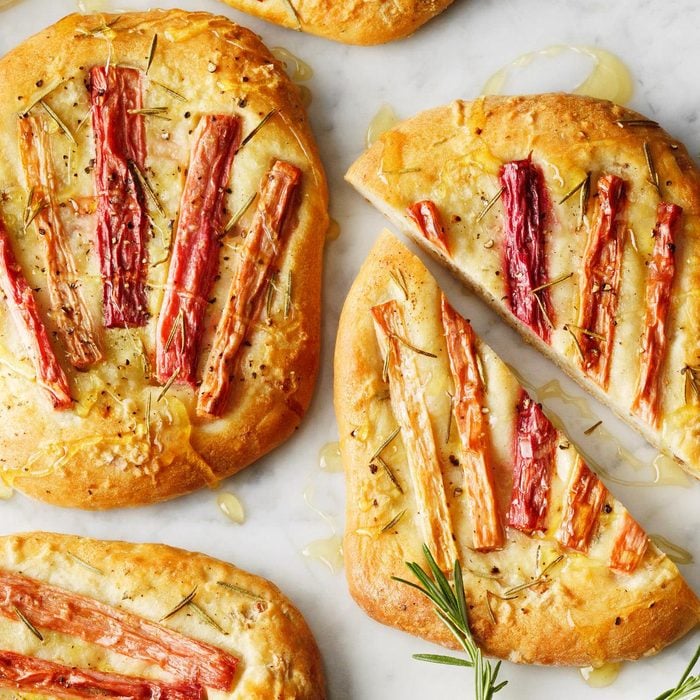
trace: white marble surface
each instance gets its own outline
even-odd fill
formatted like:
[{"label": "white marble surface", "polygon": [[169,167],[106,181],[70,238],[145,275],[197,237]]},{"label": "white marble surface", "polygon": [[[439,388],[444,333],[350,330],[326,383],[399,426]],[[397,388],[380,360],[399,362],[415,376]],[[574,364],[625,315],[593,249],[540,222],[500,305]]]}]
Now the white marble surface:
[{"label": "white marble surface", "polygon": [[[51,508],[16,495],[0,507],[0,533],[41,528],[108,538],[164,542],[221,557],[272,579],[301,607],[316,635],[325,658],[330,697],[336,700],[383,700],[387,698],[471,698],[471,671],[423,664],[410,659],[413,652],[430,650],[430,645],[370,621],[350,600],[342,574],[332,575],[321,563],[304,559],[300,552],[309,541],[330,536],[330,527],[304,502],[303,493],[311,485],[317,505],[332,515],[338,530],[343,530],[343,475],[321,473],[317,465],[319,448],[337,435],[331,400],[331,361],[337,320],[346,291],[384,221],[342,181],[344,171],[363,148],[365,129],[381,103],[389,102],[402,117],[458,97],[475,97],[491,73],[520,54],[558,44],[594,45],[616,52],[629,66],[636,80],[631,106],[658,120],[686,144],[696,158],[700,149],[700,134],[697,129],[700,5],[693,0],[644,1],[564,0],[461,0],[414,37],[389,46],[372,48],[347,47],[282,29],[246,17],[213,0],[162,0],[160,4],[225,13],[258,31],[270,46],[286,46],[313,66],[311,118],[327,168],[332,194],[332,215],[341,223],[341,237],[326,246],[323,365],[313,406],[300,430],[288,443],[251,468],[221,485],[239,494],[249,515],[243,526],[231,524],[216,508],[217,491],[205,491],[159,506],[96,514]],[[626,665],[615,685],[603,690],[590,689],[574,670],[519,667],[506,663],[502,673],[511,683],[497,698],[567,697],[571,700],[652,698],[676,680],[699,640],[697,633],[654,658]],[[688,483],[687,488],[610,485],[648,529],[685,545],[700,559],[700,483]],[[556,369],[520,343],[515,335],[436,267],[430,264],[455,304],[470,317],[489,343],[538,387],[556,377],[571,395],[582,396]],[[650,479],[649,467],[636,472],[619,462],[616,443],[581,434],[599,416],[620,443],[649,465],[655,453],[603,409],[586,398],[591,414],[553,399],[544,403],[563,418],[572,435],[618,477]],[[4,52],[22,39],[77,8],[74,0],[21,0],[0,11],[0,51]],[[514,92],[572,88],[585,71],[584,63],[568,60],[557,66],[536,65],[511,83]],[[147,0],[106,0],[104,9],[142,9],[152,4]],[[700,589],[700,565],[692,564],[682,570],[696,589]]]}]

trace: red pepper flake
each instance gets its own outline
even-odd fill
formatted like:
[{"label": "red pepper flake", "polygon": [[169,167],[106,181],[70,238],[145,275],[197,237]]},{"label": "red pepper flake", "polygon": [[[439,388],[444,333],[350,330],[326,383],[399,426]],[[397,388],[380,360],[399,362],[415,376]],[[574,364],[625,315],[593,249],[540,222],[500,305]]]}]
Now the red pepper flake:
[{"label": "red pepper flake", "polygon": [[675,270],[674,254],[676,237],[682,217],[682,208],[674,204],[662,202],[657,207],[657,219],[654,231],[654,247],[649,265],[646,292],[646,308],[645,329],[641,350],[641,365],[635,398],[632,405],[632,410],[650,425],[657,426],[659,422],[660,384],[660,371],[664,358],[667,344],[666,325]]},{"label": "red pepper flake", "polygon": [[439,210],[434,202],[429,200],[425,200],[414,203],[408,207],[408,213],[412,220],[416,223],[422,234],[427,240],[441,250],[445,255],[449,256],[448,244],[444,225],[443,225]]},{"label": "red pepper flake", "polygon": [[0,654],[0,687],[10,688],[23,693],[35,693],[44,696],[68,698],[85,698],[106,697],[129,698],[135,700],[203,700],[205,694],[202,686],[192,683],[170,683],[66,666],[58,663],[13,652],[2,650]]},{"label": "red pepper flake", "polygon": [[227,691],[231,688],[238,664],[236,658],[212,645],[187,637],[162,625],[92,599],[12,572],[0,571],[0,614],[16,620],[18,608],[37,629],[43,628],[82,639],[128,657],[156,664],[166,671],[180,678],[212,688]]},{"label": "red pepper flake", "polygon": [[97,195],[97,245],[103,280],[103,303],[104,323],[107,328],[139,327],[147,324],[148,308],[146,293],[148,220],[144,195],[136,170],[144,172],[146,155],[146,140],[144,116],[138,112],[143,108],[141,72],[135,69],[115,66],[108,67],[96,66],[90,72],[90,92],[96,156],[96,164],[94,170]]},{"label": "red pepper flake", "polygon": [[582,368],[602,389],[607,389],[615,330],[615,316],[618,302],[624,237],[624,222],[622,216],[626,200],[626,185],[622,179],[613,175],[605,175],[598,180],[598,196],[599,208],[597,222],[589,237],[584,254],[584,265],[580,283],[580,308],[578,324],[581,331],[578,338],[582,357]]},{"label": "red pepper flake", "polygon": [[216,331],[197,398],[197,415],[213,417],[220,416],[226,407],[231,376],[238,353],[250,325],[259,316],[264,296],[279,251],[285,223],[289,217],[294,195],[301,179],[301,171],[292,164],[277,160],[263,178],[259,188],[258,207],[249,231],[244,239],[240,260],[228,294],[227,301]]},{"label": "red pepper flake", "polygon": [[60,409],[69,408],[72,404],[67,378],[57,359],[50,342],[48,334],[39,312],[35,297],[14,256],[8,234],[4,222],[0,218],[0,289],[4,295],[13,321],[32,357],[39,382],[48,393],[54,407]]},{"label": "red pepper flake", "polygon": [[166,290],[158,321],[156,358],[157,376],[162,384],[174,377],[194,385],[198,357],[208,300],[219,265],[218,240],[221,230],[224,198],[232,167],[234,156],[240,142],[240,119],[234,115],[206,115],[201,118],[194,135],[187,177],[181,199],[179,220],[174,243]]},{"label": "red pepper flake", "polygon": [[554,317],[549,288],[544,286],[548,281],[545,251],[545,223],[548,207],[544,178],[539,167],[530,158],[504,164],[501,170],[500,179],[503,188],[504,230],[504,262],[505,280],[510,307],[513,314],[543,340],[549,344]]},{"label": "red pepper flake", "polygon": [[19,120],[19,144],[28,186],[32,195],[29,208],[36,213],[33,219],[34,224],[41,233],[46,249],[47,283],[54,319],[69,361],[76,369],[84,370],[101,360],[102,354],[90,314],[80,289],[75,260],[69,244],[69,240],[60,218],[56,198],[55,173],[53,168],[51,146],[44,120],[38,117],[27,116]]},{"label": "red pepper flake", "polygon": [[523,389],[517,408],[515,444],[514,477],[510,508],[508,514],[508,524],[514,528],[527,533],[547,530],[547,523],[551,481],[555,465],[555,458],[557,442],[557,431],[543,412],[540,405],[534,402]]},{"label": "red pepper flake", "polygon": [[562,521],[556,535],[557,540],[565,547],[581,552],[587,552],[592,538],[599,521],[599,516],[608,493],[604,485],[579,456],[572,472],[564,500],[564,509]]},{"label": "red pepper flake", "polygon": [[619,534],[613,546],[609,564],[614,571],[627,574],[631,573],[636,569],[643,558],[648,547],[648,538],[641,526],[625,511]]},{"label": "red pepper flake", "polygon": [[503,530],[500,520],[494,484],[493,472],[489,452],[489,428],[488,419],[483,410],[485,406],[485,389],[479,369],[475,335],[470,323],[459,315],[442,295],[442,321],[445,334],[450,365],[455,388],[453,403],[454,415],[462,446],[461,461],[465,476],[465,495],[473,536],[472,548],[481,551],[489,551],[503,546]]}]

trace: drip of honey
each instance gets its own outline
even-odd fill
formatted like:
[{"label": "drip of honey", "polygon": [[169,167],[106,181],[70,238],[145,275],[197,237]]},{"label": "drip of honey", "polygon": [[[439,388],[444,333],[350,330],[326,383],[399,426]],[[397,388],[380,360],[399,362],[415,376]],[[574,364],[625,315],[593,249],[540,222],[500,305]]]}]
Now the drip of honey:
[{"label": "drip of honey", "polygon": [[670,485],[688,488],[691,486],[691,480],[689,476],[676,461],[666,455],[660,453],[654,460],[652,465],[656,473],[655,483],[662,485]]},{"label": "drip of honey", "polygon": [[387,104],[383,104],[372,119],[366,133],[366,145],[368,148],[383,134],[388,131],[400,121],[393,108]]},{"label": "drip of honey", "polygon": [[242,505],[238,498],[231,492],[226,492],[221,494],[217,498],[217,503],[221,511],[234,523],[241,524],[245,521],[245,513]]},{"label": "drip of honey", "polygon": [[313,76],[313,70],[308,64],[285,48],[281,47],[273,47],[271,52],[275,58],[283,63],[286,71],[290,78],[296,82],[304,82],[310,80]]},{"label": "drip of honey", "polygon": [[[107,9],[107,0],[77,0],[77,7],[80,13],[87,14],[95,12],[104,11]],[[0,0],[0,6],[2,1]]]},{"label": "drip of honey", "polygon": [[687,550],[672,542],[663,536],[656,534],[652,534],[648,538],[676,564],[685,565],[693,563],[694,559],[692,554]]},{"label": "drip of honey", "polygon": [[482,94],[503,94],[504,87],[513,73],[527,67],[535,61],[545,59],[552,60],[567,53],[582,55],[591,60],[593,64],[588,76],[570,91],[574,93],[612,101],[623,106],[631,99],[633,92],[633,82],[629,69],[617,56],[603,49],[594,47],[557,45],[541,50],[523,54],[491,76],[484,86]]},{"label": "drip of honey", "polygon": [[304,85],[297,85],[298,88],[301,94],[301,101],[303,106],[308,109],[312,102],[313,96],[310,88]]},{"label": "drip of honey", "polygon": [[580,668],[579,671],[583,679],[590,687],[597,688],[602,688],[610,686],[617,678],[621,669],[622,663],[609,663],[596,667],[588,667]]},{"label": "drip of honey", "polygon": [[341,230],[339,223],[335,219],[331,219],[329,225],[326,235],[326,239],[330,241],[336,240],[339,237]]},{"label": "drip of honey", "polygon": [[331,573],[335,574],[343,568],[343,557],[342,540],[338,535],[334,535],[326,539],[322,539],[311,542],[302,550],[302,554],[309,559],[320,561],[330,569]]},{"label": "drip of honey", "polygon": [[13,496],[14,490],[12,486],[6,483],[2,480],[0,480],[0,500],[8,500]]},{"label": "drip of honey", "polygon": [[319,466],[322,471],[335,473],[344,471],[341,459],[340,451],[338,442],[329,442],[322,447],[319,454]]},{"label": "drip of honey", "polygon": [[572,405],[576,407],[583,416],[592,420],[596,419],[596,415],[591,410],[587,401],[583,398],[579,398],[565,391],[558,380],[551,380],[535,391],[539,400],[544,401],[551,399],[557,399],[568,405]]}]

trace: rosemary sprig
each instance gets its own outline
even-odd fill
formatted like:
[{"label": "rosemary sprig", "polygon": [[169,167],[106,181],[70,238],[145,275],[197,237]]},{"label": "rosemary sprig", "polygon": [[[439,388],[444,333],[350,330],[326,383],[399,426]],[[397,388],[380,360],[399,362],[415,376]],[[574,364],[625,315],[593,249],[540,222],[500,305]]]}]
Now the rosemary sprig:
[{"label": "rosemary sprig", "polygon": [[78,145],[72,133],[52,108],[42,99],[39,102],[39,103],[58,127],[71,142],[75,145]]},{"label": "rosemary sprig", "polygon": [[501,187],[497,192],[487,203],[484,208],[477,217],[476,223],[482,222],[481,221],[501,197],[505,191],[505,187]]},{"label": "rosemary sprig", "polygon": [[240,152],[247,143],[249,143],[255,136],[264,126],[277,111],[276,109],[273,109],[264,116],[260,121],[252,130],[241,142],[239,146],[236,150],[236,153]]},{"label": "rosemary sprig", "polygon": [[145,74],[148,74],[154,59],[158,41],[158,35],[156,32],[153,36],[150,46],[145,70]]},{"label": "rosemary sprig", "polygon": [[700,696],[700,675],[691,676],[690,674],[700,658],[700,646],[699,646],[685,670],[676,686],[672,689],[666,691],[656,697],[655,700],[697,700]]},{"label": "rosemary sprig", "polygon": [[165,615],[161,618],[160,618],[159,622],[163,622],[173,616],[182,609],[186,606],[189,605],[196,595],[197,591],[197,586],[195,586],[190,593],[185,596],[180,602]]},{"label": "rosemary sprig", "polygon": [[[438,566],[428,548],[425,544],[423,549],[429,567],[427,572],[416,562],[406,564],[417,580],[419,584],[397,577],[392,578],[418,590],[433,603],[437,615],[448,628],[469,658],[465,664],[474,668],[475,700],[489,700],[506,685],[508,681],[496,682],[501,665],[500,661],[493,666],[483,658],[481,650],[476,644],[470,631],[467,613],[467,605],[460,562],[455,560],[452,584]],[[437,656],[433,656],[429,661],[440,664]],[[451,666],[454,661],[447,661]]]},{"label": "rosemary sprig", "polygon": [[643,149],[649,176],[649,182],[656,189],[659,196],[661,196],[660,183],[659,178],[651,152],[649,142],[645,141],[643,145]]},{"label": "rosemary sprig", "polygon": [[428,654],[412,654],[412,659],[445,665],[468,667],[472,667],[472,663],[470,661],[456,657],[444,655]]},{"label": "rosemary sprig", "polygon": [[14,611],[19,619],[29,630],[34,636],[42,642],[44,641],[44,638],[40,631],[34,626],[17,606],[13,604]]},{"label": "rosemary sprig", "polygon": [[223,233],[225,234],[231,231],[242,217],[247,211],[253,202],[256,196],[256,193],[253,193],[233,215],[229,220],[223,229]]}]

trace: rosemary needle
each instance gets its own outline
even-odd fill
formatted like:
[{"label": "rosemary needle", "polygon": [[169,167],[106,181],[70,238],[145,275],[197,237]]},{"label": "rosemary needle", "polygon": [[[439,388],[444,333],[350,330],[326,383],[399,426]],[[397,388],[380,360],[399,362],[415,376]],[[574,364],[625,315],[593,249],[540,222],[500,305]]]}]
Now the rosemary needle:
[{"label": "rosemary needle", "polygon": [[40,631],[33,625],[16,605],[12,605],[14,611],[19,619],[29,630],[34,636],[42,642],[44,641],[44,638]]},{"label": "rosemary needle", "polygon": [[[418,581],[417,583],[393,576],[395,580],[417,589],[433,603],[436,614],[448,628],[469,658],[461,665],[468,665],[474,668],[475,700],[489,700],[506,685],[507,681],[497,682],[501,661],[497,662],[493,667],[489,661],[484,659],[481,650],[474,641],[468,622],[467,607],[461,567],[458,560],[454,563],[452,584],[438,566],[427,546],[423,544],[423,551],[428,564],[428,572],[415,562],[405,563]],[[418,655],[417,658],[435,663],[457,664],[452,657],[442,657],[438,655]]]},{"label": "rosemary needle", "polygon": [[197,586],[195,586],[190,593],[185,596],[180,602],[165,615],[161,618],[160,618],[159,622],[163,622],[173,616],[182,609],[186,606],[190,604],[195,597],[197,592]]},{"label": "rosemary needle", "polygon": [[700,658],[700,645],[694,654],[676,686],[672,689],[666,691],[655,698],[655,700],[697,700],[700,696],[700,675],[692,676],[690,674]]}]

